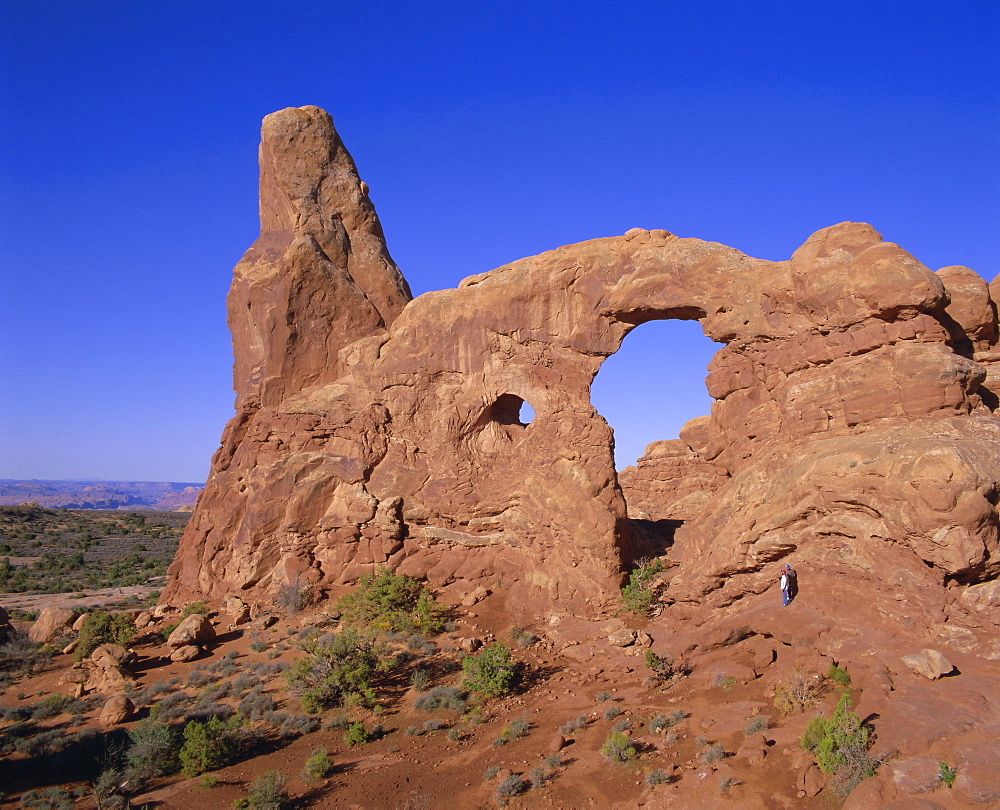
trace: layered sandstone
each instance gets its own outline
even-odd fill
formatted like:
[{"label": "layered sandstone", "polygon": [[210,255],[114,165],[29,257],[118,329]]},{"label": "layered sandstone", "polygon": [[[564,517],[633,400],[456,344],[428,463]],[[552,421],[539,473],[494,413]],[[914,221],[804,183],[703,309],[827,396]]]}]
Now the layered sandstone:
[{"label": "layered sandstone", "polygon": [[[237,267],[229,301],[238,405],[174,564],[164,599],[241,593],[248,602],[264,601],[282,583],[322,588],[351,581],[379,564],[467,593],[483,585],[509,593],[534,612],[594,608],[615,598],[623,567],[648,551],[645,535],[634,533],[613,462],[611,429],[590,403],[590,383],[632,328],[653,319],[696,319],[720,347],[706,380],[714,411],[675,442],[652,446],[636,472],[625,475],[634,516],[685,521],[670,552],[676,564],[668,594],[673,601],[725,606],[772,584],[780,560],[807,564],[831,576],[846,570],[889,578],[921,593],[911,604],[886,608],[902,620],[943,618],[954,602],[949,588],[996,577],[1000,434],[985,366],[995,350],[997,312],[987,286],[960,267],[934,273],[867,225],[847,222],[817,232],[784,263],[759,260],[718,244],[643,229],[552,250],[466,279],[458,287],[410,299],[406,285],[390,258],[366,189],[325,112],[287,109],[265,119],[261,149],[261,236]],[[524,401],[536,412],[530,425],[521,420]]]}]

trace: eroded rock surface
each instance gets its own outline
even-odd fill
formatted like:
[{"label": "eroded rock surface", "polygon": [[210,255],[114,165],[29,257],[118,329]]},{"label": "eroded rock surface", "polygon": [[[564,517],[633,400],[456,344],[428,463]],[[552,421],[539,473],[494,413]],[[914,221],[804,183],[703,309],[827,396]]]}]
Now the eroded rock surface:
[{"label": "eroded rock surface", "polygon": [[[723,607],[774,586],[779,565],[790,560],[817,584],[878,601],[886,616],[923,626],[970,613],[955,599],[966,586],[996,578],[1000,438],[990,364],[996,357],[996,310],[989,287],[964,267],[933,272],[867,225],[847,222],[816,232],[785,262],[760,261],[721,245],[643,229],[560,248],[509,264],[413,300],[389,254],[366,188],[325,112],[308,107],[284,110],[265,118],[261,149],[261,235],[237,267],[228,305],[234,341],[237,413],[226,429],[207,484],[171,569],[164,601],[240,594],[250,604],[266,601],[281,584],[322,588],[352,581],[378,564],[455,588],[459,598],[482,588],[505,592],[531,613],[594,609],[617,597],[623,567],[651,549],[649,535],[633,530],[613,462],[611,430],[589,401],[590,385],[602,362],[635,326],[653,319],[696,319],[720,347],[707,376],[714,409],[677,440],[652,446],[635,472],[624,476],[634,516],[685,521],[674,537],[669,601]],[[536,412],[529,425],[520,418],[524,401]]]}]

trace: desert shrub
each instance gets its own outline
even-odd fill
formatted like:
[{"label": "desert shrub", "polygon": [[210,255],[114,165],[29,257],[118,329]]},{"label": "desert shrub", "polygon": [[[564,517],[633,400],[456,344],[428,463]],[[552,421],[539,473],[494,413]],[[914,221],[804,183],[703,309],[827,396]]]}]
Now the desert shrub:
[{"label": "desert shrub", "polygon": [[462,662],[464,677],[463,685],[467,690],[479,693],[484,698],[495,697],[510,692],[517,681],[518,666],[511,658],[511,649],[502,642],[494,642],[483,649],[479,654],[465,657]]},{"label": "desert shrub", "polygon": [[697,735],[695,738],[695,745],[700,748],[703,748],[709,744],[709,741],[707,737],[703,735]]},{"label": "desert shrub", "polygon": [[749,719],[744,728],[744,734],[747,736],[766,730],[768,727],[768,723],[766,718],[758,716]]},{"label": "desert shrub", "polygon": [[177,675],[166,681],[156,681],[151,687],[153,693],[157,695],[175,692],[181,683],[181,679]]},{"label": "desert shrub", "polygon": [[532,787],[536,789],[540,788],[544,786],[546,774],[544,769],[541,767],[534,767],[529,774],[529,779]]},{"label": "desert shrub", "polygon": [[957,777],[957,768],[950,767],[945,761],[940,761],[937,779],[940,782],[950,789],[952,788]]},{"label": "desert shrub", "polygon": [[440,709],[446,709],[461,712],[467,707],[463,691],[454,687],[437,686],[415,699],[413,705],[416,710],[430,712]]},{"label": "desert shrub", "polygon": [[600,703],[601,702],[606,702],[612,699],[613,695],[610,691],[602,690],[595,695],[595,700]]},{"label": "desert shrub", "polygon": [[511,628],[510,635],[512,641],[521,649],[526,649],[536,643],[537,639],[533,634],[516,626]]},{"label": "desert shrub", "polygon": [[332,771],[334,766],[325,748],[316,748],[307,759],[302,770],[302,778],[305,780],[318,780],[325,779]]},{"label": "desert shrub", "polygon": [[247,797],[239,799],[234,803],[234,808],[247,808],[251,810],[283,810],[292,806],[290,798],[285,787],[287,778],[277,770],[270,770],[253,782],[249,788]]},{"label": "desert shrub", "polygon": [[387,656],[384,645],[352,629],[346,629],[339,634],[322,636],[303,646],[308,657],[296,660],[286,676],[290,691],[299,696],[304,711],[314,713],[331,706],[358,704],[372,707],[376,700],[374,682],[377,677],[391,668],[392,662]]},{"label": "desert shrub", "polygon": [[651,671],[650,679],[654,685],[667,687],[672,685],[681,678],[689,674],[692,669],[686,658],[676,659],[668,653],[658,654],[648,648],[644,653],[644,663]]},{"label": "desert shrub", "polygon": [[800,740],[800,746],[813,755],[820,769],[826,773],[834,776],[833,789],[840,795],[847,795],[861,780],[875,775],[878,765],[868,754],[872,740],[870,731],[850,708],[851,704],[849,695],[845,693],[841,697],[832,717],[828,719],[818,716],[809,721]]},{"label": "desert shrub", "polygon": [[128,768],[143,777],[150,777],[174,773],[180,768],[179,752],[181,744],[180,736],[176,728],[151,718],[147,718],[138,722],[129,734],[129,742],[125,757]]},{"label": "desert shrub", "polygon": [[611,727],[610,732],[624,732],[630,730],[633,724],[627,719],[623,718],[617,722]]},{"label": "desert shrub", "polygon": [[362,745],[368,743],[371,738],[362,720],[349,723],[343,738],[345,743],[349,746]]},{"label": "desert shrub", "polygon": [[789,683],[780,683],[775,686],[773,700],[776,709],[785,715],[797,714],[802,712],[815,703],[818,693],[816,681],[800,672],[794,674]]},{"label": "desert shrub", "polygon": [[484,781],[490,781],[494,779],[498,774],[500,770],[499,766],[489,766],[485,771],[483,777]]},{"label": "desert shrub", "polygon": [[204,688],[200,694],[200,699],[204,701],[212,701],[224,698],[230,693],[231,685],[227,682],[221,682],[219,683],[211,683]]},{"label": "desert shrub", "polygon": [[208,615],[209,610],[206,601],[195,601],[185,606],[180,615],[180,620],[182,621],[189,616],[195,614]]},{"label": "desert shrub", "polygon": [[707,748],[701,753],[700,758],[701,762],[705,764],[710,764],[722,760],[725,756],[725,751],[723,745],[719,743],[715,743]]},{"label": "desert shrub", "polygon": [[600,750],[601,754],[610,762],[625,762],[635,758],[637,752],[632,740],[625,734],[621,732],[614,732],[608,735]]},{"label": "desert shrub", "polygon": [[311,600],[311,594],[309,588],[297,583],[280,585],[273,601],[279,610],[287,615],[291,615],[302,612],[309,604]]},{"label": "desert shrub", "polygon": [[728,795],[730,788],[741,783],[736,778],[729,776],[722,776],[719,781],[719,787],[721,795]]},{"label": "desert shrub", "polygon": [[726,689],[727,690],[736,684],[736,680],[722,672],[718,672],[714,675],[712,684],[714,687]]},{"label": "desert shrub", "polygon": [[18,806],[22,808],[31,808],[35,810],[72,810],[74,803],[74,796],[63,788],[57,786],[43,790],[29,790],[22,794]]},{"label": "desert shrub", "polygon": [[546,767],[554,769],[562,766],[562,754],[558,752],[545,756],[544,760]]},{"label": "desert shrub", "polygon": [[611,720],[623,713],[623,711],[620,707],[616,706],[610,706],[603,712],[603,718],[606,720]]},{"label": "desert shrub", "polygon": [[51,657],[51,652],[42,652],[41,647],[29,640],[27,633],[10,627],[7,632],[6,639],[0,646],[0,669],[17,674],[31,674],[41,669]]},{"label": "desert shrub", "polygon": [[183,732],[184,741],[179,753],[184,775],[193,776],[223,767],[234,761],[238,753],[238,733],[243,720],[239,715],[234,715],[228,722],[217,716],[209,717],[207,721],[192,720],[185,725]]},{"label": "desert shrub", "polygon": [[669,746],[675,745],[678,741],[679,738],[677,732],[670,732],[664,736],[664,743]]},{"label": "desert shrub", "polygon": [[382,567],[375,573],[362,576],[353,592],[342,597],[337,604],[344,621],[377,629],[424,633],[441,631],[443,624],[441,617],[443,610],[436,602],[428,589],[416,579],[403,575],[397,575]]},{"label": "desert shrub", "polygon": [[516,738],[522,737],[527,735],[531,728],[531,723],[525,718],[512,720],[509,726],[511,737]]},{"label": "desert shrub", "polygon": [[279,736],[285,739],[297,737],[314,731],[318,725],[317,719],[304,714],[294,714],[286,717],[279,728]]},{"label": "desert shrub", "polygon": [[323,725],[323,730],[346,729],[349,723],[348,718],[342,715],[332,715]]},{"label": "desert shrub", "polygon": [[411,725],[406,728],[405,733],[406,736],[420,736],[423,730],[419,726]]},{"label": "desert shrub", "polygon": [[123,613],[111,614],[100,610],[96,610],[87,616],[79,632],[78,645],[74,653],[76,660],[82,660],[90,656],[97,647],[110,643],[125,645],[131,640],[135,633],[132,616]]},{"label": "desert shrub", "polygon": [[265,715],[275,710],[277,705],[271,696],[262,692],[259,686],[254,689],[241,700],[238,707],[238,711],[248,719],[254,721],[262,719]]},{"label": "desert shrub", "polygon": [[647,774],[645,781],[648,786],[653,787],[660,784],[664,784],[670,782],[670,776],[662,769],[656,769]]},{"label": "desert shrub", "polygon": [[423,729],[428,732],[436,731],[448,726],[445,721],[438,718],[431,718],[423,723]]},{"label": "desert shrub", "polygon": [[499,801],[519,794],[523,792],[527,789],[527,784],[519,775],[513,774],[503,780],[497,787],[494,794]]},{"label": "desert shrub", "polygon": [[851,679],[850,675],[846,669],[831,663],[827,672],[826,677],[841,687],[845,688],[849,687],[851,683]]},{"label": "desert shrub", "polygon": [[213,701],[201,700],[188,708],[184,714],[185,720],[207,720],[214,717],[217,718],[226,719],[232,716],[236,713],[235,709],[229,705]]},{"label": "desert shrub", "polygon": [[655,595],[652,585],[656,578],[664,569],[663,563],[657,559],[649,560],[643,559],[638,561],[635,569],[631,572],[628,583],[622,588],[620,603],[622,610],[641,615],[648,615],[653,603]]},{"label": "desert shrub", "polygon": [[426,668],[418,667],[411,675],[410,682],[411,686],[421,692],[425,691],[429,688],[431,680],[430,674]]},{"label": "desert shrub", "polygon": [[458,741],[462,739],[462,733],[458,728],[453,728],[448,731],[447,738],[450,741]]},{"label": "desert shrub", "polygon": [[238,694],[251,690],[258,685],[258,679],[248,672],[244,671],[233,680],[232,685],[232,690]]},{"label": "desert shrub", "polygon": [[559,728],[559,734],[566,735],[572,734],[586,726],[588,721],[587,717],[584,715],[579,715],[576,719],[568,721]]},{"label": "desert shrub", "polygon": [[648,725],[650,732],[656,733],[669,727],[669,722],[667,717],[662,714],[658,714],[651,718]]},{"label": "desert shrub", "polygon": [[255,653],[263,653],[267,649],[267,645],[265,643],[258,641],[254,641],[249,645],[249,649]]},{"label": "desert shrub", "polygon": [[69,711],[74,710],[83,704],[67,695],[55,694],[47,697],[33,707],[31,714],[31,719],[36,720],[47,719]]},{"label": "desert shrub", "polygon": [[196,688],[203,687],[216,681],[218,677],[206,671],[199,666],[190,670],[185,680],[185,685]]}]

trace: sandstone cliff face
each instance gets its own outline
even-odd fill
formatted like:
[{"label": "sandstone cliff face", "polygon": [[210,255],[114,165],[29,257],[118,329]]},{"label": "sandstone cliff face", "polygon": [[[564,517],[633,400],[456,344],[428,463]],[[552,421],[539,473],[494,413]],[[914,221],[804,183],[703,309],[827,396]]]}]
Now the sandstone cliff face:
[{"label": "sandstone cliff face", "polygon": [[[592,609],[616,597],[623,566],[650,550],[629,525],[626,502],[613,466],[611,430],[590,403],[589,387],[602,362],[635,326],[652,319],[696,319],[720,347],[706,379],[714,410],[675,441],[652,447],[636,471],[623,476],[635,514],[685,520],[673,546],[672,600],[727,605],[772,583],[779,560],[808,561],[826,571],[885,569],[928,588],[926,599],[908,611],[944,615],[947,583],[967,583],[996,577],[1000,432],[981,359],[993,357],[997,315],[987,288],[959,267],[934,273],[865,224],[843,223],[816,233],[786,262],[763,262],[721,245],[638,229],[525,258],[413,300],[389,255],[366,191],[328,116],[316,108],[284,110],[265,119],[261,152],[261,236],[237,267],[228,306],[234,339],[237,415],[227,427],[208,482],[171,571],[165,601],[195,594],[218,598],[235,591],[261,601],[282,582],[322,586],[348,582],[379,564],[464,592],[482,585],[507,591],[532,611]],[[520,419],[524,401],[536,411],[530,425]]]}]

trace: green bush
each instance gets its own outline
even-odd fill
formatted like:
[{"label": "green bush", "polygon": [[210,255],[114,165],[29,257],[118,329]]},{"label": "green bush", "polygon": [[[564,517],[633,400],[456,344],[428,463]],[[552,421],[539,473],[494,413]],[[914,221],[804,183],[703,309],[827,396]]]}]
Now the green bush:
[{"label": "green bush", "polygon": [[939,770],[937,778],[940,782],[950,789],[952,788],[957,777],[957,768],[950,767],[945,761],[939,761]]},{"label": "green bush", "polygon": [[333,763],[330,759],[328,753],[325,748],[319,748],[314,750],[307,760],[303,768],[302,775],[303,779],[308,780],[320,780],[325,778],[333,771]]},{"label": "green bush", "polygon": [[74,653],[76,660],[82,660],[90,656],[97,647],[109,643],[125,645],[133,638],[135,631],[132,616],[123,613],[111,614],[103,611],[97,610],[88,615],[84,621],[79,633],[78,646]]},{"label": "green bush", "polygon": [[517,665],[511,658],[511,648],[502,642],[495,642],[482,650],[479,654],[465,657],[462,662],[464,676],[463,685],[466,690],[479,693],[484,698],[495,697],[510,692],[517,681],[518,671]]},{"label": "green bush", "polygon": [[815,717],[808,723],[800,741],[800,746],[814,756],[821,770],[835,777],[833,784],[834,790],[841,795],[846,795],[863,779],[873,776],[877,769],[877,763],[871,759],[868,753],[872,740],[870,730],[862,724],[861,719],[850,708],[851,703],[849,695],[845,693],[841,697],[832,718]]},{"label": "green bush", "polygon": [[172,774],[180,768],[179,752],[181,743],[176,728],[147,717],[138,722],[129,734],[129,746],[126,752],[126,761],[129,768],[144,777]]},{"label": "green bush", "polygon": [[238,713],[225,722],[217,716],[213,716],[204,722],[193,720],[187,723],[183,732],[184,742],[179,753],[183,774],[190,777],[226,766],[234,761],[238,753],[238,744],[236,735],[244,720]]},{"label": "green bush", "polygon": [[658,559],[649,560],[643,559],[638,561],[636,568],[631,572],[628,584],[622,588],[620,603],[622,610],[641,615],[648,615],[655,595],[651,587],[654,580],[664,569],[663,563]]},{"label": "green bush", "polygon": [[675,661],[674,657],[668,653],[658,655],[651,649],[645,649],[644,654],[644,662],[651,671],[651,679],[656,685],[669,686],[684,676],[690,673],[691,667],[688,661],[684,658],[679,661]]},{"label": "green bush", "polygon": [[614,762],[625,762],[635,758],[636,754],[636,749],[631,740],[627,735],[621,732],[614,732],[609,734],[600,750],[601,754],[609,761]]},{"label": "green bush", "polygon": [[851,682],[850,676],[847,670],[831,663],[826,675],[826,677],[840,686],[845,688],[850,686]]},{"label": "green bush", "polygon": [[248,796],[237,800],[233,806],[239,810],[246,808],[253,810],[282,810],[292,807],[291,800],[285,788],[287,778],[277,770],[270,770],[253,782],[249,788]]},{"label": "green bush", "polygon": [[363,721],[352,721],[348,726],[343,738],[345,743],[351,747],[368,743],[372,739],[366,728]]},{"label": "green bush", "polygon": [[207,615],[209,611],[207,603],[204,601],[195,601],[185,606],[181,613],[180,618],[182,620],[190,615],[197,614]]},{"label": "green bush", "polygon": [[436,602],[428,589],[416,579],[403,575],[396,575],[382,567],[375,573],[362,576],[353,592],[342,597],[337,604],[343,620],[349,623],[365,626],[377,631],[385,631],[429,633],[440,632],[443,627],[442,614],[443,610]]},{"label": "green bush", "polygon": [[377,700],[373,682],[379,675],[391,669],[393,662],[383,644],[348,627],[336,635],[326,635],[304,641],[303,649],[309,657],[296,660],[285,676],[291,692],[300,696],[301,704],[306,712],[315,713],[329,707],[344,705],[357,705],[374,706]]}]

